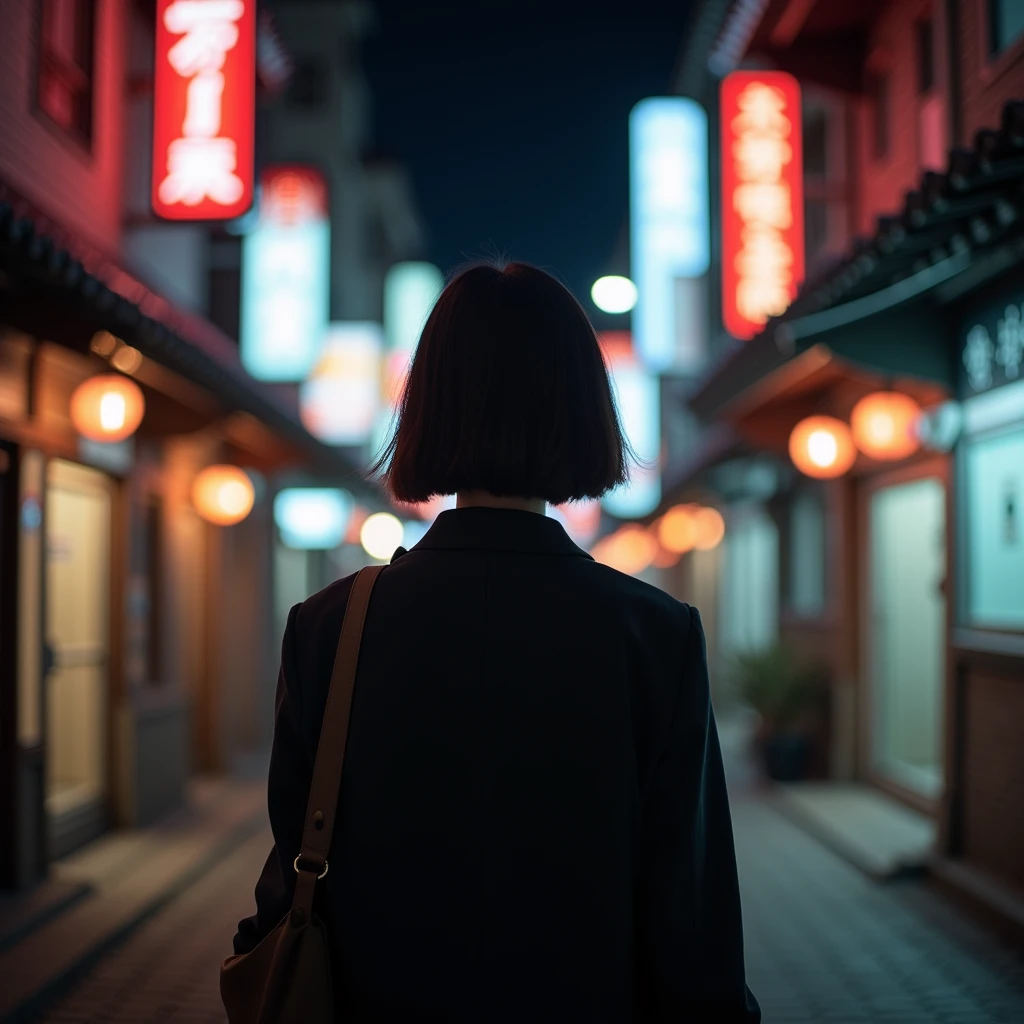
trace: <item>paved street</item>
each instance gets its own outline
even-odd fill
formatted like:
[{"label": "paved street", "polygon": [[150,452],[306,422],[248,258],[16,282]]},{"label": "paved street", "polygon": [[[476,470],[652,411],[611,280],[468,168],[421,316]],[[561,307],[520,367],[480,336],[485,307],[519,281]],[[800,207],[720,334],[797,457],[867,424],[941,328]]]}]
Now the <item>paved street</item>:
[{"label": "paved street", "polygon": [[[761,797],[737,798],[734,809],[744,897],[750,985],[761,1001],[768,1024],[814,1021],[974,1024],[1024,1021],[1024,970],[1019,962],[917,881],[878,886],[774,811]],[[217,991],[217,969],[238,918],[250,911],[252,886],[270,846],[265,833],[245,843],[170,906],[141,927],[42,1019],[51,1024],[92,1021],[120,1024],[155,1021],[167,1024],[223,1021]]]}]

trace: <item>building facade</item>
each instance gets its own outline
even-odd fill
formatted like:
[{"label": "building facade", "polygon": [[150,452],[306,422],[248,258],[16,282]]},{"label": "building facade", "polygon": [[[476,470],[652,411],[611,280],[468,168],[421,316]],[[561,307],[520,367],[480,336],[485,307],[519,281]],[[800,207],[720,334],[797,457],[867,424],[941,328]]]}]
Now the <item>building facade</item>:
[{"label": "building facade", "polygon": [[[367,509],[388,507],[347,454],[316,441],[300,422],[295,388],[258,383],[240,362],[230,252],[243,225],[158,222],[149,206],[155,13],[152,3],[16,1],[5,9],[0,51],[0,622],[0,886],[22,888],[44,875],[50,861],[113,826],[147,824],[181,804],[190,773],[228,771],[244,754],[266,750],[271,734],[279,629],[273,495],[282,482],[343,481]],[[116,443],[89,441],[71,407],[79,385],[102,374],[129,380],[144,398],[145,412],[134,435]],[[216,525],[198,513],[193,487],[200,470],[212,466],[241,467],[252,484],[253,510],[235,526]],[[259,20],[259,107],[270,107],[281,82],[281,38],[266,17]],[[334,578],[327,569],[304,577],[301,597]]]},{"label": "building facade", "polygon": [[[666,505],[708,488],[729,504],[729,527],[717,575],[719,648],[778,639],[828,670],[830,702],[818,735],[816,771],[831,778],[863,780],[936,819],[939,836],[935,874],[980,906],[1001,909],[1000,921],[1022,920],[1024,837],[1011,795],[1024,763],[1006,728],[1024,694],[1024,621],[1020,613],[1018,511],[1022,472],[1019,308],[1013,281],[1019,276],[1024,75],[1024,24],[1017,3],[925,0],[855,6],[770,0],[765,3],[703,3],[696,8],[678,86],[704,103],[715,126],[721,78],[738,68],[788,72],[799,82],[803,97],[806,281],[789,308],[741,343],[713,324],[709,367],[687,398],[706,428],[691,467],[669,495]],[[861,446],[846,472],[809,474],[795,468],[791,440],[798,425],[824,415],[848,433],[859,402],[870,395],[925,409],[909,451]]]}]

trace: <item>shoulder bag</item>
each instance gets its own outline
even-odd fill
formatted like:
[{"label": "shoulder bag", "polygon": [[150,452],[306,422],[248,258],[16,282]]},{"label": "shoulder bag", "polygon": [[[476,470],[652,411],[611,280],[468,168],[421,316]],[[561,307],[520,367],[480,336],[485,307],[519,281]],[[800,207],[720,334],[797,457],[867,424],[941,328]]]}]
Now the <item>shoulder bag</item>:
[{"label": "shoulder bag", "polygon": [[220,989],[230,1024],[282,1024],[301,1021],[305,1024],[332,1024],[336,1021],[329,939],[325,926],[313,909],[316,883],[328,874],[328,856],[336,813],[361,637],[372,589],[383,566],[368,566],[357,574],[348,598],[323,719],[310,791],[300,853],[293,864],[297,877],[291,910],[252,952],[227,958],[221,967]]}]

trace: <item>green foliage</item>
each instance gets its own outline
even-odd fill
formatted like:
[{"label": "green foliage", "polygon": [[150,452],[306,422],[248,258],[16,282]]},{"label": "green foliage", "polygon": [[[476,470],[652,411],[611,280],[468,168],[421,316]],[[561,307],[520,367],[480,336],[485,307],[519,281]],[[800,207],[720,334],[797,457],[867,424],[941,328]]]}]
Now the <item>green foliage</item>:
[{"label": "green foliage", "polygon": [[790,649],[779,643],[770,647],[738,654],[733,658],[732,677],[740,697],[760,714],[765,727],[773,731],[795,727],[808,712],[816,708],[825,693],[822,672],[817,668],[798,661]]}]

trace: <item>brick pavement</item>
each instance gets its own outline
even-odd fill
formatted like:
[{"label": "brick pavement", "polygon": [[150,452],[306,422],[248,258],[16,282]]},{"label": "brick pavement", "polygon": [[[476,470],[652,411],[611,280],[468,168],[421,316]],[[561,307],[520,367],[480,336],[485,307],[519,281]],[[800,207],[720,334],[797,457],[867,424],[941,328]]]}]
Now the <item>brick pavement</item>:
[{"label": "brick pavement", "polygon": [[[749,982],[764,1007],[766,1024],[814,1021],[968,1024],[1024,1022],[1024,973],[1020,962],[918,881],[880,885],[868,879],[772,809],[769,798],[744,794],[733,802],[745,910]],[[269,835],[263,834],[246,843],[116,949],[42,1019],[48,1024],[94,1021],[106,1024],[223,1022],[217,990],[217,968],[238,919],[251,911],[252,888],[269,847]]]}]

